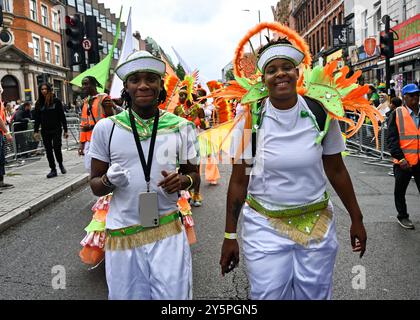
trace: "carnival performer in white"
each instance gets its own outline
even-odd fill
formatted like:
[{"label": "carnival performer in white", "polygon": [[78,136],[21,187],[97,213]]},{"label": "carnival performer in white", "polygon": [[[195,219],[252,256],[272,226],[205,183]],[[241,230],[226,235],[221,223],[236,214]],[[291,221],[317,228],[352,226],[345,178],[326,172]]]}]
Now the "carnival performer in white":
[{"label": "carnival performer in white", "polygon": [[[281,38],[274,42],[270,42],[260,50],[257,65],[262,74],[262,87],[258,92],[268,91],[268,98],[262,101],[258,121],[251,126],[258,128],[254,155],[250,144],[238,153],[243,155],[233,166],[227,197],[226,231],[220,261],[222,275],[233,270],[239,262],[239,248],[237,238],[237,222],[243,206],[243,223],[242,228],[243,250],[250,287],[251,299],[331,299],[333,272],[338,246],[332,204],[326,191],[327,177],[349,213],[352,222],[350,232],[353,251],[364,255],[367,238],[362,218],[349,175],[340,154],[345,148],[337,120],[328,121],[329,130],[322,133],[322,143],[315,143],[321,132],[314,110],[309,106],[317,103],[297,94],[298,68],[306,55],[287,39]],[[232,144],[232,159],[236,153],[241,143],[237,142]]]},{"label": "carnival performer in white", "polygon": [[[109,292],[109,299],[164,299],[183,300],[192,298],[192,267],[191,254],[186,234],[177,208],[178,192],[189,188],[199,179],[196,161],[198,157],[194,124],[184,119],[159,109],[158,105],[165,100],[166,93],[164,89],[162,78],[165,74],[165,62],[145,51],[136,51],[116,67],[116,73],[124,82],[123,98],[129,108],[117,115],[98,122],[94,129],[89,153],[92,158],[92,165],[90,185],[95,195],[102,196],[114,191],[106,219],[106,235],[105,256],[106,276]],[[175,170],[178,161],[180,165],[179,173]]]}]

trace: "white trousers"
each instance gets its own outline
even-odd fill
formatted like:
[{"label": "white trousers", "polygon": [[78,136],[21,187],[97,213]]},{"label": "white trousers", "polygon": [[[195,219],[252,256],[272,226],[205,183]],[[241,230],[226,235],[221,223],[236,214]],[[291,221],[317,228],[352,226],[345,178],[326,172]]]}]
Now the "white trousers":
[{"label": "white trousers", "polygon": [[334,220],[332,221],[325,237],[320,243],[311,243],[308,247],[304,247],[278,234],[268,223],[267,219],[252,209],[246,203],[244,207],[242,235],[243,239],[243,251],[245,259],[248,277],[251,289],[251,299],[260,300],[310,300],[331,299],[332,291],[333,272],[338,246]]},{"label": "white trousers", "polygon": [[106,277],[109,291],[109,300],[192,300],[192,264],[191,253],[185,231],[181,233],[141,247],[129,250],[119,251],[106,251],[105,256]]},{"label": "white trousers", "polygon": [[91,170],[91,157],[89,154],[88,156],[90,143],[89,141],[86,141],[84,145],[84,162],[85,168],[90,174]]}]

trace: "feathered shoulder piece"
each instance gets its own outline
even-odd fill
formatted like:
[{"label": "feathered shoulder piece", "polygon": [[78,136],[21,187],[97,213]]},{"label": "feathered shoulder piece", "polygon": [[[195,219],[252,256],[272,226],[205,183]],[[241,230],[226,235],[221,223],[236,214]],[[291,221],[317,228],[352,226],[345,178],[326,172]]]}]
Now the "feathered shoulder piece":
[{"label": "feathered shoulder piece", "polygon": [[[331,119],[335,119],[347,123],[349,127],[346,133],[347,138],[353,136],[361,127],[366,117],[371,120],[375,134],[377,146],[378,146],[378,121],[384,121],[383,117],[380,113],[365,97],[369,89],[368,85],[361,86],[356,83],[362,73],[359,69],[352,76],[347,77],[349,70],[348,66],[344,66],[336,73],[338,61],[332,61],[323,67],[317,66],[313,69],[308,68],[304,69],[303,94],[318,101],[323,105],[327,112],[326,126],[324,130],[317,139],[317,143],[320,143],[328,130]],[[357,124],[351,119],[346,117],[346,112],[350,112],[355,113],[358,117]]]}]

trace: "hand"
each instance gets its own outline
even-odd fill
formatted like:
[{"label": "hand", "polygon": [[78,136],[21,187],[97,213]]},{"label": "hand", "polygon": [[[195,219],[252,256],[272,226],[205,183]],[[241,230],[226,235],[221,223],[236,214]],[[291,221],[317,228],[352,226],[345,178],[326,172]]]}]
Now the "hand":
[{"label": "hand", "polygon": [[94,127],[89,124],[84,124],[86,125],[81,125],[81,131],[84,132],[88,132],[92,130],[93,128]]},{"label": "hand", "polygon": [[161,173],[164,178],[164,180],[163,180],[158,183],[158,187],[163,187],[164,191],[169,194],[174,193],[180,191],[182,187],[181,184],[181,180],[180,175],[176,172],[171,173],[166,171],[162,171]]},{"label": "hand", "polygon": [[36,142],[39,142],[41,140],[41,136],[39,132],[37,132],[33,134],[33,137]]},{"label": "hand", "polygon": [[239,247],[238,243],[236,239],[224,239],[221,255],[220,262],[222,276],[223,276],[227,273],[231,272],[239,263]]},{"label": "hand", "polygon": [[407,170],[411,168],[410,164],[405,160],[407,159],[403,159],[399,164],[401,168],[401,169],[406,170]]},{"label": "hand", "polygon": [[6,140],[9,142],[13,142],[13,137],[10,133],[9,131],[5,136],[6,136]]},{"label": "hand", "polygon": [[352,223],[350,230],[351,244],[353,248],[353,252],[360,252],[360,259],[363,256],[366,249],[366,245],[367,237],[363,222],[359,221],[361,222],[358,222]]},{"label": "hand", "polygon": [[84,156],[84,144],[81,144],[79,147],[78,152],[79,156]]},{"label": "hand", "polygon": [[129,182],[130,174],[128,170],[122,168],[118,163],[113,163],[108,169],[106,175],[110,183],[117,187],[125,187],[129,185]]},{"label": "hand", "polygon": [[66,139],[68,139],[69,135],[68,132],[64,132],[63,137]]}]

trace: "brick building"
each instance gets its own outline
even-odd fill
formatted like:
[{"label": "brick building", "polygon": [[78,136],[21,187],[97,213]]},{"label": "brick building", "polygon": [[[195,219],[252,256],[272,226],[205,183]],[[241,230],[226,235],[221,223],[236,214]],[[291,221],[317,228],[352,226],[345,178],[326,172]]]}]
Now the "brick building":
[{"label": "brick building", "polygon": [[3,0],[4,10],[4,24],[2,32],[7,37],[3,37],[0,46],[0,79],[5,91],[2,98],[6,101],[24,100],[35,101],[38,96],[38,86],[41,81],[48,80],[54,87],[56,95],[66,102],[66,89],[65,82],[68,69],[64,65],[62,56],[63,48],[59,21],[60,13],[63,9],[62,3],[58,1],[46,0]]},{"label": "brick building", "polygon": [[295,21],[295,28],[305,39],[309,45],[313,58],[315,64],[321,64],[326,60],[327,62],[336,59],[341,59],[342,52],[336,48],[333,47],[332,30],[332,25],[339,25],[344,23],[344,0],[292,0],[292,10],[291,15]]}]

